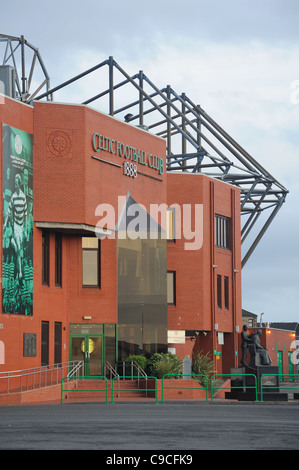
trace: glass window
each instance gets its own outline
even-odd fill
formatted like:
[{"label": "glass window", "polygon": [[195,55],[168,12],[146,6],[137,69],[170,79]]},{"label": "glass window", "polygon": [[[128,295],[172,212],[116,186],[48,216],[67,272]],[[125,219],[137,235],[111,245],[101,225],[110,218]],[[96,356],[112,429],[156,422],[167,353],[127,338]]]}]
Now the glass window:
[{"label": "glass window", "polygon": [[172,241],[174,241],[175,237],[175,223],[174,225],[175,218],[175,214],[174,209],[167,209],[167,240]]},{"label": "glass window", "polygon": [[224,301],[225,309],[229,309],[229,278],[230,277],[226,276],[224,278]]},{"label": "glass window", "polygon": [[70,324],[69,329],[71,335],[87,335],[85,334],[92,335],[102,335],[103,333],[103,324],[93,324],[89,323],[87,324]]},{"label": "glass window", "polygon": [[47,321],[42,321],[41,328],[41,366],[49,365],[49,322]]},{"label": "glass window", "polygon": [[100,242],[98,238],[92,237],[82,237],[82,280],[83,286],[88,287],[100,287]]},{"label": "glass window", "polygon": [[167,303],[170,304],[175,305],[175,295],[176,291],[175,286],[175,273],[174,271],[171,271],[167,272]]},{"label": "glass window", "polygon": [[112,324],[105,324],[105,360],[109,362],[113,367],[115,366],[116,358],[116,325]]},{"label": "glass window", "polygon": [[62,323],[60,322],[55,322],[55,324],[54,329],[55,327],[54,335],[55,333],[54,342],[54,363],[57,364],[61,363],[62,357],[61,350],[62,352]]},{"label": "glass window", "polygon": [[217,275],[217,304],[218,308],[222,309],[222,280],[221,275]]},{"label": "glass window", "polygon": [[42,237],[42,284],[50,286],[49,285],[49,246],[50,240],[49,233],[44,231],[43,230]]},{"label": "glass window", "polygon": [[56,234],[55,237],[55,285],[61,287],[62,285],[62,239],[61,234]]},{"label": "glass window", "polygon": [[215,244],[216,246],[221,248],[230,249],[231,247],[231,235],[230,237],[231,231],[231,219],[220,215],[215,214]]}]

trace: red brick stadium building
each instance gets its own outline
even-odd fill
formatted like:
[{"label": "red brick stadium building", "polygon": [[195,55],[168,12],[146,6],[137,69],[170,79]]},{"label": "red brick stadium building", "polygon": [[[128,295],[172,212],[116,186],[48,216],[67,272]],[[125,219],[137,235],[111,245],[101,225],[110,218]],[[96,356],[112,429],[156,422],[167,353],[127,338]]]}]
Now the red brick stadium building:
[{"label": "red brick stadium building", "polygon": [[223,373],[238,365],[238,341],[242,326],[241,280],[240,191],[237,187],[201,174],[166,173],[166,140],[137,127],[96,111],[84,105],[73,105],[39,101],[29,105],[5,96],[0,107],[0,147],[3,201],[2,222],[2,307],[0,337],[0,371],[17,370],[80,359],[85,361],[85,375],[101,375],[107,361],[113,366],[126,354],[144,354],[148,356],[156,352],[174,351],[181,359],[198,351],[209,352],[214,361],[217,372]]}]

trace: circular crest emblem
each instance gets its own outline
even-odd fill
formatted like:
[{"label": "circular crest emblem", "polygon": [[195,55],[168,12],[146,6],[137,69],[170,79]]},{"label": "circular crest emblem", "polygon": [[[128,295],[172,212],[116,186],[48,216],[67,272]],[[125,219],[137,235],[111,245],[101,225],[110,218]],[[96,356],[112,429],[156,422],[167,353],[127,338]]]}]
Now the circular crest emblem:
[{"label": "circular crest emblem", "polygon": [[18,155],[20,155],[22,152],[23,147],[22,142],[21,136],[20,135],[16,135],[15,138],[15,149]]},{"label": "circular crest emblem", "polygon": [[56,131],[51,134],[50,134],[48,142],[50,152],[57,156],[63,156],[70,152],[71,146],[71,140],[68,134],[63,131]]}]

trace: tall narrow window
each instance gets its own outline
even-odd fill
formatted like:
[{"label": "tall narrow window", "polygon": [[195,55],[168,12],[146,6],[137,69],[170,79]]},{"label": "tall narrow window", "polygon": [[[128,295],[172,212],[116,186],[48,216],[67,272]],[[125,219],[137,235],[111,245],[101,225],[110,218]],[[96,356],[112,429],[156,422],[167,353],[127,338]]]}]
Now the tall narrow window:
[{"label": "tall narrow window", "polygon": [[215,245],[218,247],[226,249],[230,249],[231,247],[231,219],[227,217],[215,214]]},{"label": "tall narrow window", "polygon": [[222,307],[222,279],[221,275],[217,275],[217,305],[220,310]]},{"label": "tall narrow window", "polygon": [[42,236],[42,284],[49,286],[49,242],[50,240],[49,233],[45,231],[43,231]]},{"label": "tall narrow window", "polygon": [[230,277],[226,276],[224,278],[224,303],[225,309],[229,310],[229,278]]},{"label": "tall narrow window", "polygon": [[54,364],[58,364],[62,362],[62,323],[60,322],[55,322],[54,341]]},{"label": "tall narrow window", "polygon": [[167,209],[167,240],[170,241],[174,241],[175,239],[175,213],[174,209]]},{"label": "tall narrow window", "polygon": [[49,322],[47,321],[42,321],[41,328],[41,366],[49,365]]},{"label": "tall narrow window", "polygon": [[82,282],[84,287],[100,287],[100,240],[96,237],[82,237]]},{"label": "tall narrow window", "polygon": [[55,285],[61,287],[62,285],[62,239],[61,234],[57,233],[55,236]]},{"label": "tall narrow window", "polygon": [[176,285],[176,280],[175,271],[168,271],[167,274],[167,303],[171,305],[175,305],[176,301],[176,288],[175,283]]}]

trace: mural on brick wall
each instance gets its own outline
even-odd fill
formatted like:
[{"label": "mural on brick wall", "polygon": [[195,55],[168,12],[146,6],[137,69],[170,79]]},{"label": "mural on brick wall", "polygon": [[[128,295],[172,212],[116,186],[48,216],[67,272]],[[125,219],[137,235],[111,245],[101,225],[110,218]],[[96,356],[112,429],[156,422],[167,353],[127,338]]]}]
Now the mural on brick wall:
[{"label": "mural on brick wall", "polygon": [[2,313],[32,315],[33,311],[33,140],[32,135],[7,125],[3,124],[3,244],[2,277]]}]

